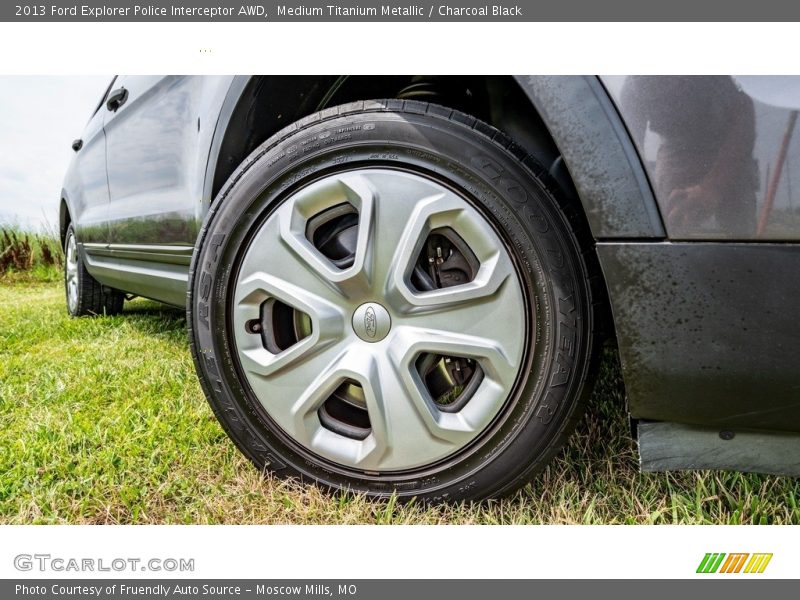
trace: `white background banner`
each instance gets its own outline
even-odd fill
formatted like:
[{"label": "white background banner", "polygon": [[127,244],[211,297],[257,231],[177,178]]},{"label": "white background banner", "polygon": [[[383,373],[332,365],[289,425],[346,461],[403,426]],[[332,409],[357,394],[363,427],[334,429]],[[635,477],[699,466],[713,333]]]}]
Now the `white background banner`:
[{"label": "white background banner", "polygon": [[[0,578],[93,578],[97,577],[188,578],[454,578],[782,578],[797,577],[800,558],[800,536],[796,527],[670,526],[347,526],[66,526],[44,527],[9,526],[1,529]],[[68,571],[21,571],[15,568],[15,558],[19,555],[49,554],[52,558],[94,559],[109,567],[114,559],[140,559],[145,564],[150,559],[194,559],[194,572]],[[706,553],[773,553],[773,557],[763,574],[696,574],[697,568]]]}]

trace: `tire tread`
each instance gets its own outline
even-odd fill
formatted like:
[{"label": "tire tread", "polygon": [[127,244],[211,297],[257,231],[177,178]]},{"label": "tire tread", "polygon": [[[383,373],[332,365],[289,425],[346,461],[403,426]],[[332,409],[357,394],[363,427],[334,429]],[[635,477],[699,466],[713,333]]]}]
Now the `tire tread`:
[{"label": "tire tread", "polygon": [[[78,255],[78,303],[75,313],[71,315],[76,317],[85,316],[98,316],[102,315],[109,316],[117,315],[122,311],[125,299],[124,293],[104,285],[97,281],[89,272],[85,265],[79,246]],[[75,235],[71,224],[65,237],[65,241],[71,235]]]}]

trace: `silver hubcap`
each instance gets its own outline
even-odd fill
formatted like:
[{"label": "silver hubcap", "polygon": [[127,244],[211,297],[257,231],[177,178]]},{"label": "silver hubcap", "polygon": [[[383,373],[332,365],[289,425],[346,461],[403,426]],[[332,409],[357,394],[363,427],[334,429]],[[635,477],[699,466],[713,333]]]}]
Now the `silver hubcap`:
[{"label": "silver hubcap", "polygon": [[511,259],[497,233],[476,209],[452,190],[421,176],[384,169],[363,169],[323,178],[288,197],[269,217],[253,237],[238,273],[233,305],[234,344],[248,384],[270,417],[285,433],[307,449],[338,464],[370,472],[388,472],[422,467],[447,457],[476,439],[503,407],[514,386],[523,357],[526,335],[523,293]]},{"label": "silver hubcap", "polygon": [[67,299],[69,310],[74,313],[77,309],[78,295],[78,257],[76,240],[74,235],[70,233],[66,246],[65,271]]}]

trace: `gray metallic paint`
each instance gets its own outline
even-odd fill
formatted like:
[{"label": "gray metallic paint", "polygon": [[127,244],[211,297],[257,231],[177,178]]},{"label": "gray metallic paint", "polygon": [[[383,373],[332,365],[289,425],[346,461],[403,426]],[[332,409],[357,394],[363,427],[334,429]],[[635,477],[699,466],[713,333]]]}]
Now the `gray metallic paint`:
[{"label": "gray metallic paint", "polygon": [[[800,131],[793,131],[792,113],[800,109],[800,77],[662,76],[604,77],[603,81],[627,125],[650,178],[670,240],[800,240]],[[777,168],[781,146],[788,133],[787,153],[775,193],[772,209],[764,209],[768,185]],[[765,220],[764,230],[759,234],[756,227],[763,213]]]},{"label": "gray metallic paint", "polygon": [[161,247],[138,247],[134,250],[126,249],[105,244],[83,244],[86,267],[94,277],[106,285],[125,292],[141,295],[143,289],[147,293],[146,297],[168,304],[179,306],[184,305],[188,281],[188,266],[191,256],[185,247],[176,247],[174,251],[167,252]]},{"label": "gray metallic paint", "polygon": [[202,197],[209,152],[218,114],[231,77],[163,77],[125,76],[115,83],[129,90],[130,100],[115,113],[107,112],[104,126],[107,148],[107,167],[110,204],[109,223],[109,243],[172,244],[194,245],[204,213],[198,200]]},{"label": "gray metallic paint", "polygon": [[[208,205],[199,201],[203,196],[209,157],[220,111],[233,78],[229,76],[118,76],[113,83],[112,90],[124,87],[129,91],[128,101],[113,113],[102,103],[84,131],[83,148],[76,154],[66,176],[62,196],[75,223],[89,272],[101,282],[124,291],[180,306],[184,305],[189,262],[185,248],[193,246]],[[131,245],[140,246],[136,253],[119,249],[109,252],[109,247]]]},{"label": "gray metallic paint", "polygon": [[89,121],[83,133],[83,145],[79,155],[73,156],[62,196],[68,201],[71,216],[79,239],[89,242],[101,242],[107,239],[108,202],[109,200],[105,166],[106,143],[102,125],[104,115],[99,110]]}]

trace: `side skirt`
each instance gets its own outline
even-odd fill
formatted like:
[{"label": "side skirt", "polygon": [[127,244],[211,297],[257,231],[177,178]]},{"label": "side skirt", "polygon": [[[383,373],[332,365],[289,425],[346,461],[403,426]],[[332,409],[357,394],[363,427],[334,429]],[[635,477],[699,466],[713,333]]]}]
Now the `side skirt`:
[{"label": "side skirt", "polygon": [[781,475],[800,476],[800,434],[769,431],[731,431],[665,422],[639,422],[638,427],[638,439],[641,470],[646,471],[720,469]]},{"label": "side skirt", "polygon": [[123,291],[180,307],[185,307],[189,265],[193,250],[193,246],[166,246],[115,244],[86,244],[81,245],[88,271],[99,281],[105,285]]}]

